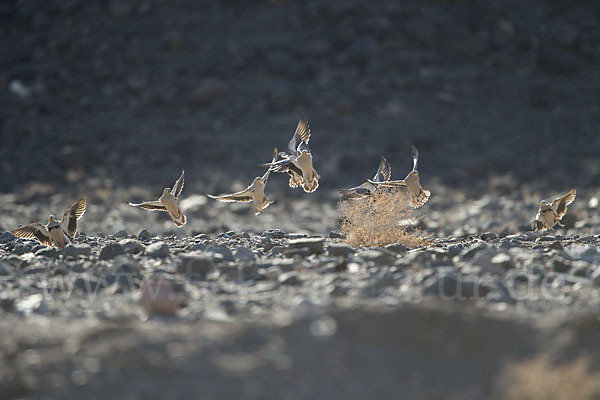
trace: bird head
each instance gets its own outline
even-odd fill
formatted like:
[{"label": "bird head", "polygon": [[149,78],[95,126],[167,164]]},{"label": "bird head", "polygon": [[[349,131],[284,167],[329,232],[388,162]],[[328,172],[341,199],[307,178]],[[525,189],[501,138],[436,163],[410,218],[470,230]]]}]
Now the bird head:
[{"label": "bird head", "polygon": [[165,188],[163,192],[163,194],[168,195],[166,194],[170,194],[170,188]]},{"label": "bird head", "polygon": [[253,182],[253,184],[261,184],[262,182],[262,178],[258,177],[256,177]]},{"label": "bird head", "polygon": [[540,208],[542,209],[546,209],[550,207],[550,205],[547,201],[543,200],[540,203]]},{"label": "bird head", "polygon": [[54,222],[55,221],[55,217],[53,215],[49,215],[48,219],[50,222]]}]

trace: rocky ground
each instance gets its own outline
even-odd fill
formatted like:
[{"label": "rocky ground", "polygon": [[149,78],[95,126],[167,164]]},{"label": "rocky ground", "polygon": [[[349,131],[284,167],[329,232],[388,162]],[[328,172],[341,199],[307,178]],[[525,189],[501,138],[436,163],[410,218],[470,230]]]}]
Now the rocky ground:
[{"label": "rocky ground", "polygon": [[[0,353],[0,398],[143,398],[288,399],[323,398],[505,399],[598,398],[600,305],[600,199],[599,2],[544,0],[271,1],[131,0],[81,1],[8,0],[0,3]],[[393,178],[402,178],[411,170],[410,145],[419,147],[421,184],[433,193],[429,202],[415,213],[413,224],[433,238],[427,247],[348,248],[339,237],[338,189],[357,185],[374,174],[381,154],[391,162]],[[288,188],[285,175],[272,174],[266,192],[275,203],[256,217],[248,205],[216,203],[205,195],[241,190],[265,170],[257,164],[270,160],[274,145],[283,151],[300,116],[311,122],[314,165],[321,176],[319,189],[311,194]],[[73,246],[59,252],[6,233],[20,225],[57,215],[83,195],[89,204]],[[187,179],[180,202],[189,222],[179,230],[166,215],[129,207],[126,202],[156,199],[184,170]],[[578,191],[560,230],[537,236],[528,231],[540,201],[573,189]],[[173,295],[163,302],[151,298],[158,287]],[[509,373],[524,370],[520,381]]]}]

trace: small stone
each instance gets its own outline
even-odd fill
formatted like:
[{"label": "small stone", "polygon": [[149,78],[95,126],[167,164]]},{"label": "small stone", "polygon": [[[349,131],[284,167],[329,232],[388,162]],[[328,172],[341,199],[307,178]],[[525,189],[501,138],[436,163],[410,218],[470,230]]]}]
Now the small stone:
[{"label": "small stone", "polygon": [[558,273],[564,273],[568,272],[571,268],[571,266],[569,262],[563,258],[557,257],[552,260],[552,266],[554,271]]},{"label": "small stone", "polygon": [[45,247],[35,252],[36,257],[37,256],[41,256],[56,259],[59,257],[59,253],[57,249],[53,247]]},{"label": "small stone", "polygon": [[282,239],[285,237],[285,233],[282,231],[278,229],[270,229],[264,232],[263,232],[262,236],[271,238],[276,239]]},{"label": "small stone", "polygon": [[329,256],[338,257],[345,257],[349,255],[354,254],[355,251],[354,248],[348,245],[342,244],[332,244],[327,247],[327,252]]},{"label": "small stone", "polygon": [[63,252],[65,257],[69,257],[76,258],[81,256],[83,257],[87,257],[91,256],[92,250],[90,245],[81,243],[82,244],[71,244],[66,246]]},{"label": "small stone", "polygon": [[278,281],[279,283],[285,285],[294,285],[294,286],[303,284],[302,283],[302,281],[295,272],[287,272],[280,275],[279,274]]},{"label": "small stone", "polygon": [[373,249],[364,251],[359,254],[360,257],[367,261],[371,261],[378,265],[392,265],[396,260],[397,254],[389,250],[381,248],[379,249]]},{"label": "small stone", "polygon": [[498,236],[495,233],[491,232],[486,232],[481,235],[480,238],[485,241],[488,241],[497,239]]},{"label": "small stone", "polygon": [[541,236],[538,240],[538,241],[543,242],[555,241],[557,239],[553,236],[545,235],[547,236]]},{"label": "small stone", "polygon": [[181,274],[191,279],[197,278],[198,279],[205,279],[207,274],[211,272],[215,267],[215,259],[209,255],[204,253],[197,252],[188,254],[182,256],[178,265],[177,266],[177,273]]},{"label": "small stone", "polygon": [[506,270],[511,269],[515,267],[510,256],[508,254],[502,253],[498,253],[491,258],[491,263],[500,266]]},{"label": "small stone", "polygon": [[101,250],[99,255],[99,259],[102,260],[107,260],[112,259],[119,255],[125,254],[125,252],[124,247],[117,243],[109,243],[104,246]]},{"label": "small stone", "polygon": [[246,247],[242,246],[240,246],[233,252],[233,256],[235,260],[235,261],[242,262],[249,262],[254,261],[256,257],[252,250]]},{"label": "small stone", "polygon": [[300,239],[289,240],[287,247],[289,249],[308,249],[309,254],[322,254],[324,251],[324,238],[304,238]]},{"label": "small stone", "polygon": [[202,251],[206,250],[206,245],[202,243],[194,243],[189,249],[190,252],[198,251]]},{"label": "small stone", "polygon": [[32,246],[31,246],[27,244],[19,244],[13,249],[13,253],[17,255],[22,255],[26,253],[28,253],[32,251]]},{"label": "small stone", "polygon": [[342,239],[342,236],[340,232],[338,231],[331,231],[329,234],[329,238],[334,239]]},{"label": "small stone", "polygon": [[130,235],[129,234],[126,230],[121,230],[119,231],[113,235],[116,238],[126,238]]},{"label": "small stone", "polygon": [[548,247],[548,248],[558,250],[563,250],[563,246],[559,240],[552,242]]},{"label": "small stone", "polygon": [[141,242],[135,239],[124,239],[120,241],[119,242],[119,243],[124,249],[126,253],[133,254],[139,254],[143,253],[146,248]]},{"label": "small stone", "polygon": [[42,314],[46,312],[48,308],[47,303],[42,294],[34,294],[16,302],[15,307],[17,311],[25,315],[29,315],[34,313],[38,313]]},{"label": "small stone", "polygon": [[152,237],[151,236],[150,232],[145,229],[142,229],[139,233],[138,235],[138,239],[141,240],[148,240]]},{"label": "small stone", "polygon": [[2,232],[4,233],[0,234],[0,243],[3,244],[12,242],[15,238],[15,237],[12,233],[7,231],[8,232]]},{"label": "small stone", "polygon": [[165,258],[169,257],[170,253],[169,246],[164,242],[161,241],[150,244],[152,245],[147,246],[145,250],[145,254],[150,257],[159,258]]},{"label": "small stone", "polygon": [[389,250],[397,254],[403,254],[407,252],[407,251],[411,249],[400,243],[393,243],[395,244],[390,244],[386,246],[385,245],[385,249]]}]

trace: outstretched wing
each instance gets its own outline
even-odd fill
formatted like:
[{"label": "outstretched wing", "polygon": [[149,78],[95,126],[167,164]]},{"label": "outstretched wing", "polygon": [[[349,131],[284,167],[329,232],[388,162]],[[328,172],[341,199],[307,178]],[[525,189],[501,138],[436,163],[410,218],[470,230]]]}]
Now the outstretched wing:
[{"label": "outstretched wing", "polygon": [[228,202],[251,202],[253,199],[251,191],[250,186],[242,191],[230,194],[223,195],[219,196],[207,195],[209,197],[219,201]]},{"label": "outstretched wing", "polygon": [[372,180],[376,182],[380,182],[389,181],[391,178],[391,167],[386,158],[382,156],[380,162],[379,167],[373,179]]},{"label": "outstretched wing", "polygon": [[295,133],[287,146],[291,154],[296,154],[298,145],[302,142],[308,143],[310,139],[310,127],[306,118],[304,117],[299,120]]},{"label": "outstretched wing", "polygon": [[171,194],[178,198],[182,191],[184,186],[184,170],[182,170],[182,174],[181,175],[175,183],[171,191]]},{"label": "outstretched wing", "polygon": [[368,180],[368,182],[373,184],[377,187],[394,188],[403,187],[407,187],[407,183],[403,180],[390,181],[382,182],[378,182],[370,180]]},{"label": "outstretched wing", "polygon": [[21,238],[34,238],[38,240],[43,244],[48,246],[52,246],[52,241],[49,233],[46,227],[39,223],[34,223],[17,228],[10,232],[14,235]]},{"label": "outstretched wing", "polygon": [[276,147],[275,146],[274,151],[273,158],[270,164],[268,169],[264,174],[261,179],[264,185],[266,185],[267,182],[272,169],[279,155],[279,153]]},{"label": "outstretched wing", "polygon": [[412,149],[413,165],[413,171],[416,171],[417,169],[419,154],[417,149],[415,145],[412,145]]},{"label": "outstretched wing", "polygon": [[72,205],[66,209],[60,222],[60,227],[72,237],[77,233],[77,220],[80,219],[86,210],[86,199],[82,198]]},{"label": "outstretched wing", "polygon": [[571,204],[574,200],[576,196],[576,191],[577,190],[573,189],[563,196],[555,199],[552,201],[551,205],[558,219],[562,219],[566,213],[567,209],[567,206]]},{"label": "outstretched wing", "polygon": [[167,211],[166,207],[159,201],[147,201],[149,202],[144,202],[135,204],[130,202],[129,205],[132,206],[137,207],[148,210],[157,211]]},{"label": "outstretched wing", "polygon": [[344,189],[338,190],[343,199],[355,199],[360,198],[371,195],[375,188],[371,183],[367,182],[353,188],[348,189]]}]

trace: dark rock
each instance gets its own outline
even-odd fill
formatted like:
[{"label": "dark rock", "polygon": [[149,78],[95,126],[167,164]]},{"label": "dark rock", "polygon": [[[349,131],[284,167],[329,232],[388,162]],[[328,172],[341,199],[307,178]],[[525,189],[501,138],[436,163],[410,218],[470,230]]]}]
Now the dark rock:
[{"label": "dark rock", "polygon": [[71,257],[76,258],[81,256],[83,257],[87,257],[91,256],[92,250],[90,245],[81,243],[83,244],[71,244],[66,246],[63,252],[65,257]]},{"label": "dark rock", "polygon": [[27,244],[18,244],[13,250],[12,252],[17,255],[21,255],[32,251],[32,246]]},{"label": "dark rock", "polygon": [[234,261],[234,257],[232,252],[231,251],[227,246],[223,245],[210,245],[206,247],[205,252],[208,253],[218,254],[221,255],[222,259],[225,261]]},{"label": "dark rock", "polygon": [[141,240],[148,240],[151,238],[151,234],[146,229],[142,229],[139,233],[138,235],[138,239]]},{"label": "dark rock", "polygon": [[2,232],[4,233],[0,234],[0,244],[3,244],[11,242],[15,239],[15,237],[12,233],[7,231],[8,232]]},{"label": "dark rock", "polygon": [[102,260],[107,260],[112,259],[119,255],[125,254],[125,249],[120,244],[116,243],[109,243],[104,246],[101,250],[99,255],[99,259]]},{"label": "dark rock", "polygon": [[343,244],[332,244],[327,247],[327,253],[329,256],[338,257],[345,257],[348,255],[354,254],[355,250],[351,246]]},{"label": "dark rock", "polygon": [[135,239],[124,239],[118,242],[122,246],[126,253],[133,254],[138,254],[143,253],[146,248],[141,242]]},{"label": "dark rock", "polygon": [[285,233],[279,229],[270,229],[264,232],[263,232],[262,236],[274,239],[282,239],[285,237]]},{"label": "dark rock", "polygon": [[121,230],[119,231],[113,235],[116,238],[126,238],[130,235],[129,234],[126,230]]},{"label": "dark rock", "polygon": [[41,256],[56,259],[58,259],[59,255],[59,253],[57,249],[53,247],[46,247],[39,250],[34,254],[37,256]]},{"label": "dark rock", "polygon": [[205,253],[195,252],[197,253],[183,255],[180,260],[177,266],[177,273],[181,274],[190,279],[205,279],[207,274],[211,272],[215,267],[215,261],[213,257]]},{"label": "dark rock", "polygon": [[307,249],[310,254],[322,254],[324,251],[324,238],[304,238],[302,239],[298,239],[290,240],[287,245],[287,249]]},{"label": "dark rock", "polygon": [[498,237],[495,233],[491,232],[485,232],[487,233],[483,233],[480,237],[482,240],[487,241],[493,240],[498,238]]},{"label": "dark rock", "polygon": [[95,295],[101,290],[106,289],[109,285],[104,275],[100,278],[92,275],[82,274],[73,282],[73,287],[91,296]]},{"label": "dark rock", "polygon": [[169,257],[170,253],[169,246],[163,241],[153,243],[146,247],[145,254],[150,257],[159,258],[165,258]]},{"label": "dark rock", "polygon": [[329,234],[329,238],[334,239],[342,239],[342,236],[340,232],[338,231],[331,231]]}]

